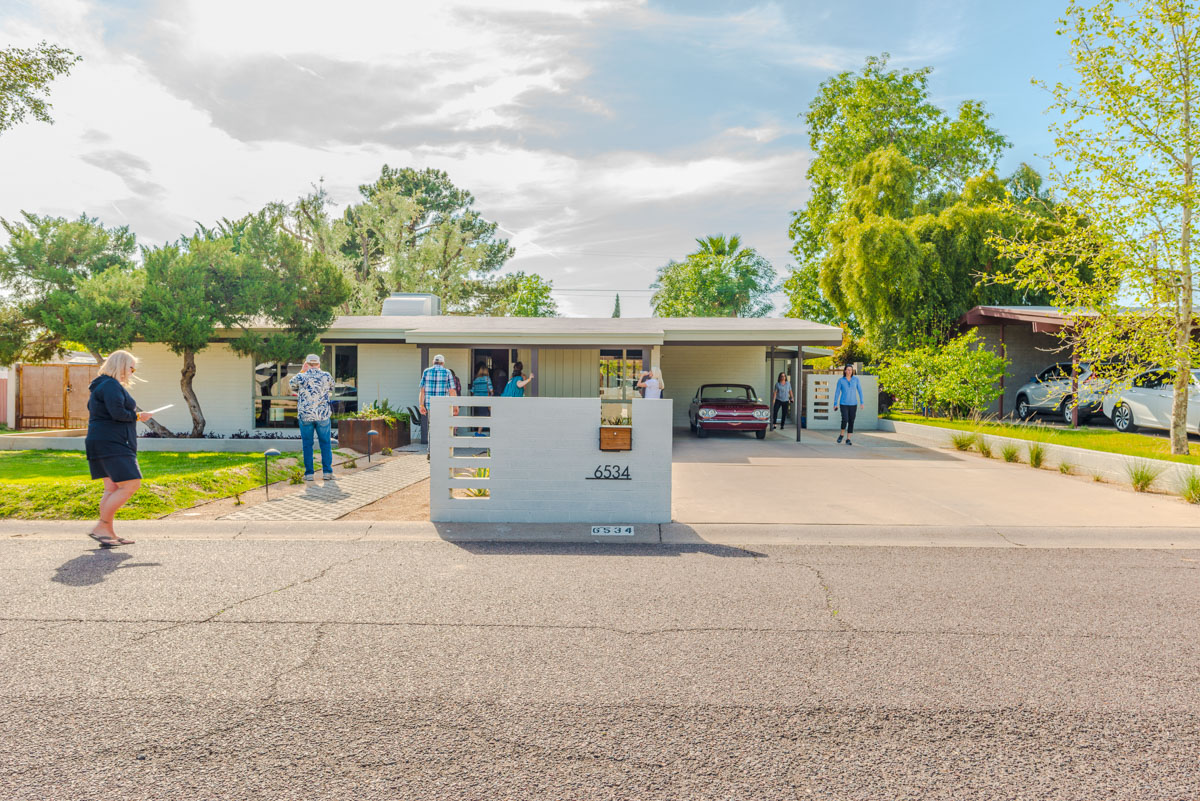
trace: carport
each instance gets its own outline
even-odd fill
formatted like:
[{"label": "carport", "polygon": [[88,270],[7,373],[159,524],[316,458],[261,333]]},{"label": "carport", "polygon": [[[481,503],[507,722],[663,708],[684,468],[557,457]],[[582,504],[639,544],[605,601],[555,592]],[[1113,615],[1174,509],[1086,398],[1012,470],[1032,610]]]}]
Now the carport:
[{"label": "carport", "polygon": [[[1010,373],[1017,379],[1008,383],[1003,375],[1000,382],[1002,392],[998,400],[987,412],[1002,417],[1014,409],[1017,391],[1029,375],[1036,374],[1052,362],[1064,360],[1060,357],[1067,348],[1060,332],[1073,326],[1071,318],[1054,307],[1042,306],[976,306],[969,311],[958,321],[962,328],[977,327],[982,343],[1010,361]],[[1067,353],[1065,359],[1070,360],[1073,354]]]}]

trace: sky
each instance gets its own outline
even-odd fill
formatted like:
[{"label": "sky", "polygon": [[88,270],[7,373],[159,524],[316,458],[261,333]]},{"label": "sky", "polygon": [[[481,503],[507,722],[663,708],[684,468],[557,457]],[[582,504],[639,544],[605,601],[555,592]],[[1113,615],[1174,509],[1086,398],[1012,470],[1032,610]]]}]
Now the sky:
[{"label": "sky", "polygon": [[536,272],[553,281],[561,313],[570,316],[608,316],[619,291],[624,316],[649,316],[649,288],[658,267],[695,249],[695,238],[717,233],[738,234],[785,276],[792,265],[788,220],[807,198],[808,139],[800,116],[824,79],[888,51],[896,68],[933,67],[932,99],[949,111],[966,99],[981,99],[1012,146],[1000,162],[1004,173],[1027,161],[1042,170],[1052,145],[1044,113],[1049,97],[1030,80],[1070,80],[1065,40],[1054,33],[1065,0],[867,0],[760,2],[709,0],[347,0],[334,3],[305,0],[4,0],[0,5],[0,47],[56,42],[84,56],[69,76],[52,84],[53,126],[29,122],[0,135],[0,218],[13,219],[22,211],[75,217],[84,212],[110,225],[129,225],[144,245],[162,244],[225,217],[235,218],[273,201],[293,201],[320,181],[339,205],[357,201],[357,187],[377,177],[382,165],[439,168],[476,197],[476,209],[499,226],[517,251],[504,270]]}]

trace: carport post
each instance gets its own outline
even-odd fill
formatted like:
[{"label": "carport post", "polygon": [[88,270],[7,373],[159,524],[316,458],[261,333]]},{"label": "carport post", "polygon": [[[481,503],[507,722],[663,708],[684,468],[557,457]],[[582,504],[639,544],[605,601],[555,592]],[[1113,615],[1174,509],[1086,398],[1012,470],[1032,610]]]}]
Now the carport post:
[{"label": "carport post", "polygon": [[[429,428],[428,413],[429,407],[427,398],[426,414],[422,415],[421,436],[421,443],[427,445]],[[423,344],[420,348],[420,353],[421,361],[420,368],[423,376],[425,371],[429,365],[429,347]]]},{"label": "carport post", "polygon": [[802,344],[797,344],[797,354],[794,369],[795,377],[792,383],[795,388],[795,393],[794,416],[796,431],[796,442],[801,442],[801,423],[804,397],[803,380],[803,348]]}]

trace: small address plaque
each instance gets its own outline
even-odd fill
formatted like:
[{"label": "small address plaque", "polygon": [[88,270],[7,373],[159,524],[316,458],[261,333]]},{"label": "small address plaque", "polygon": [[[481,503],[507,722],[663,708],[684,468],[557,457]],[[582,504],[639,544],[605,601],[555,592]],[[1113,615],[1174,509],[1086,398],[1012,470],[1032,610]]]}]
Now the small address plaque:
[{"label": "small address plaque", "polygon": [[595,536],[634,536],[634,526],[591,526],[591,534]]}]

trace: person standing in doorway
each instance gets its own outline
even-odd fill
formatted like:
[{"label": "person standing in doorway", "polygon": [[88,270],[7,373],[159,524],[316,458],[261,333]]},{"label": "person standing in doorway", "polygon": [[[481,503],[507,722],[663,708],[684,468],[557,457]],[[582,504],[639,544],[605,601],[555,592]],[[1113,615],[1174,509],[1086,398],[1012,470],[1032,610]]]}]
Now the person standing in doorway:
[{"label": "person standing in doorway", "polygon": [[852,445],[851,437],[853,432],[857,409],[863,402],[863,395],[860,381],[856,374],[855,368],[851,365],[846,365],[843,370],[843,375],[838,379],[834,395],[834,411],[841,411],[841,429],[837,442],[841,443],[844,438],[847,445]]},{"label": "person standing in doorway", "polygon": [[288,379],[289,388],[297,395],[297,415],[301,434],[304,463],[304,481],[314,481],[314,434],[319,443],[324,481],[334,479],[331,440],[331,399],[334,381],[331,374],[321,369],[319,354],[308,354],[299,373]]},{"label": "person standing in doorway", "polygon": [[779,421],[778,427],[782,429],[786,423],[788,410],[793,398],[792,386],[786,372],[780,372],[772,390],[772,410],[771,414],[772,420],[771,427],[772,431],[776,428],[775,421],[777,413]]},{"label": "person standing in doorway", "polygon": [[532,373],[527,377],[524,376],[524,372],[523,363],[518,361],[513,365],[512,376],[501,394],[502,397],[524,397],[526,386],[533,381],[534,377]]},{"label": "person standing in doorway", "polygon": [[644,373],[637,385],[638,388],[644,390],[644,398],[649,399],[661,399],[665,388],[660,370],[656,367]]},{"label": "person standing in doorway", "polygon": [[419,385],[418,408],[422,416],[423,430],[423,440],[428,441],[428,427],[429,415],[428,400],[433,397],[450,396],[456,396],[455,379],[445,365],[444,355],[438,354],[434,356],[432,365],[423,371]]},{"label": "person standing in doorway", "polygon": [[[494,395],[494,388],[485,362],[481,361],[477,363],[475,376],[470,385],[471,396],[479,397],[489,397]],[[472,416],[481,417],[490,416],[490,407],[473,407]],[[476,436],[483,436],[483,428],[476,428]]]},{"label": "person standing in doorway", "polygon": [[127,389],[136,371],[136,358],[126,350],[118,350],[111,353],[100,368],[98,377],[91,382],[88,404],[89,420],[85,442],[85,451],[92,479],[102,479],[104,488],[99,507],[99,519],[89,536],[105,548],[134,544],[133,540],[121,538],[115,532],[115,515],[140,487],[142,476],[137,459],[137,438],[136,423],[150,420],[150,413],[137,411],[137,405]]}]

